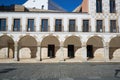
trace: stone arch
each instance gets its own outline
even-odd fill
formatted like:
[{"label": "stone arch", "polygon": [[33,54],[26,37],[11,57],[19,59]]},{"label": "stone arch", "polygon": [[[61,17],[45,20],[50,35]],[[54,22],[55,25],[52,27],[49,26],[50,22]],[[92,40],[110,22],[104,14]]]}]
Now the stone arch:
[{"label": "stone arch", "polygon": [[48,58],[48,45],[54,45],[54,57],[56,57],[59,49],[60,49],[60,42],[58,38],[58,37],[51,35],[47,35],[49,36],[44,37],[41,43],[41,47],[42,51],[41,49],[42,57],[43,58]]},{"label": "stone arch", "polygon": [[[100,37],[99,36],[93,36],[91,37],[87,40],[87,56],[89,58],[89,56],[91,56],[90,58],[99,59],[99,60],[101,59],[101,60],[104,59],[104,47],[103,47],[103,39]],[[91,49],[92,51],[89,51]],[[92,56],[90,54],[92,54]],[[92,47],[90,48],[90,47]],[[92,49],[91,48],[92,48]]]},{"label": "stone arch", "polygon": [[82,55],[81,52],[83,51],[80,50],[81,46],[82,45],[79,37],[77,36],[70,36],[66,38],[64,42],[64,46],[65,52],[64,50],[66,59],[68,56],[68,45],[74,45],[74,56],[76,57]]},{"label": "stone arch", "polygon": [[20,58],[36,58],[37,48],[37,42],[35,38],[31,36],[28,35],[23,37],[19,40],[18,44],[19,48],[19,52],[21,52],[19,54]]},{"label": "stone arch", "polygon": [[120,58],[120,52],[119,54],[120,50],[120,37],[115,37],[111,39],[109,45],[109,58],[111,59]]},{"label": "stone arch", "polygon": [[4,35],[0,37],[0,58],[14,58],[14,40],[10,37],[6,35]]}]

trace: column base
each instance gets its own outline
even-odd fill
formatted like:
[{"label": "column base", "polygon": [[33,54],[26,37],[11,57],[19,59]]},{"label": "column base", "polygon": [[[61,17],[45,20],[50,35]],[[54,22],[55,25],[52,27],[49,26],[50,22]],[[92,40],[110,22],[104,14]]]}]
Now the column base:
[{"label": "column base", "polygon": [[110,62],[110,59],[106,58],[108,59],[105,59],[105,62]]},{"label": "column base", "polygon": [[61,59],[60,62],[64,62],[65,60],[66,59]]},{"label": "column base", "polygon": [[39,60],[42,61],[42,59]]},{"label": "column base", "polygon": [[20,61],[20,59],[18,59],[14,58],[14,61]]},{"label": "column base", "polygon": [[84,58],[83,62],[87,62],[88,61],[87,58]]}]

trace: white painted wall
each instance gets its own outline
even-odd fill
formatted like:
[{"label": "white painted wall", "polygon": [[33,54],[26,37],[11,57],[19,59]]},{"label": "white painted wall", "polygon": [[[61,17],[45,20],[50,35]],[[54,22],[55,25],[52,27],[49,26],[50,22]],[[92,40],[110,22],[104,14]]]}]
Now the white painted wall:
[{"label": "white painted wall", "polygon": [[[69,24],[68,24],[69,19],[74,19],[72,18],[76,19],[76,26],[78,26],[78,31],[82,31],[82,20],[87,19],[91,20],[90,21],[90,26],[92,26],[91,31],[95,31],[95,24],[96,19],[101,19],[101,17],[104,19],[105,23],[105,31],[108,32],[109,32],[109,21],[110,19],[114,19],[118,20],[119,30],[120,28],[120,12],[119,14],[120,9],[118,11],[118,13],[114,14],[107,13],[108,11],[107,9],[106,13],[98,14],[96,14],[96,12],[95,7],[92,7],[96,5],[95,2],[97,0],[88,0],[92,2],[89,3],[89,9],[90,9],[88,14],[86,13],[44,13],[28,12],[0,12],[0,18],[5,18],[7,19],[8,27],[8,31],[12,31],[10,32],[1,32],[0,35],[1,37],[4,33],[10,36],[15,40],[13,41],[18,41],[20,36],[24,36],[30,34],[28,35],[35,36],[37,38],[41,39],[41,41],[43,37],[51,34],[58,36],[60,36],[64,35],[64,37],[60,38],[64,40],[65,37],[75,35],[76,37],[76,35],[80,36],[81,39],[82,37],[82,44],[92,35],[96,35],[104,37],[106,42],[108,41],[109,43],[110,37],[112,37],[118,35],[120,35],[120,33],[99,33],[93,32],[95,33],[91,32],[87,33],[80,32],[70,33],[72,32],[67,32],[65,31],[68,31],[68,28]],[[46,33],[39,32],[40,30],[41,19],[42,19],[45,18],[49,19],[50,32],[46,32]],[[36,25],[35,24],[37,31],[35,32],[26,32],[27,19],[29,18],[33,18],[35,19],[35,23]],[[21,19],[22,31],[25,31],[21,33],[22,32],[12,32],[13,20],[15,18],[19,18]],[[65,32],[61,32],[60,33],[56,32],[54,32],[55,23],[55,19],[62,19],[63,21],[64,30]],[[84,58],[86,58],[86,46],[81,48],[83,54],[80,55]],[[115,0],[119,3],[120,3],[120,0]],[[102,0],[107,2],[109,1],[107,0]],[[120,8],[120,5],[116,7],[119,8]],[[45,50],[47,49],[42,49],[42,51]],[[109,3],[105,3],[106,5]],[[28,0],[31,1],[33,0]]]},{"label": "white painted wall", "polygon": [[31,8],[42,9],[42,6],[44,6],[44,9],[47,10],[48,10],[48,0],[29,0],[22,5],[25,6],[27,8]]},{"label": "white painted wall", "polygon": [[[50,0],[30,0],[26,1],[23,5],[24,6],[27,8],[33,8],[38,9],[49,10],[53,10],[65,12],[66,11],[55,3]],[[44,6],[44,7],[43,8],[43,6]]]}]

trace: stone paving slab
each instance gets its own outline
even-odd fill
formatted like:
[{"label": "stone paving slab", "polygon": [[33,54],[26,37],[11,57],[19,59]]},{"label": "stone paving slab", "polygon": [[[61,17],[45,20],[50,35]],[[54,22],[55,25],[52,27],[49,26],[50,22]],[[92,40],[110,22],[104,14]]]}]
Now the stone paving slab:
[{"label": "stone paving slab", "polygon": [[14,64],[8,63],[10,64],[0,64],[0,80],[120,80],[120,72],[117,76],[119,77],[114,77],[115,71],[116,69],[120,69],[120,63],[38,63],[30,64],[26,63],[22,64],[17,64],[19,63]]}]

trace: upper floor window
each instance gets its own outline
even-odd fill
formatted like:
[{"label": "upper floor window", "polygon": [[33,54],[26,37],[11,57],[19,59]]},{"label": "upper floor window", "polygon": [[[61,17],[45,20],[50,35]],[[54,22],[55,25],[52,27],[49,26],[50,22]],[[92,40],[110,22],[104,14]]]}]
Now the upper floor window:
[{"label": "upper floor window", "polygon": [[20,19],[14,19],[13,31],[20,31]]},{"label": "upper floor window", "polygon": [[83,20],[83,32],[89,32],[89,20]]},{"label": "upper floor window", "polygon": [[74,19],[70,19],[72,20],[69,20],[69,32],[75,32],[75,28],[76,24],[74,23],[76,23]]},{"label": "upper floor window", "polygon": [[55,22],[55,31],[62,31],[62,19],[56,19]]},{"label": "upper floor window", "polygon": [[35,29],[34,23],[34,19],[28,19],[27,31],[34,31]]},{"label": "upper floor window", "polygon": [[41,24],[41,30],[42,32],[47,31],[48,31],[48,19],[42,19]]},{"label": "upper floor window", "polygon": [[0,31],[6,31],[6,19],[0,19]]},{"label": "upper floor window", "polygon": [[110,13],[115,13],[116,12],[115,1],[116,0],[110,0]]},{"label": "upper floor window", "polygon": [[103,32],[103,27],[102,29],[103,25],[103,21],[101,20],[97,20],[96,25],[96,32]]},{"label": "upper floor window", "polygon": [[102,0],[96,0],[96,12],[98,13],[102,13]]},{"label": "upper floor window", "polygon": [[116,20],[110,20],[110,32],[117,32],[116,24]]}]

